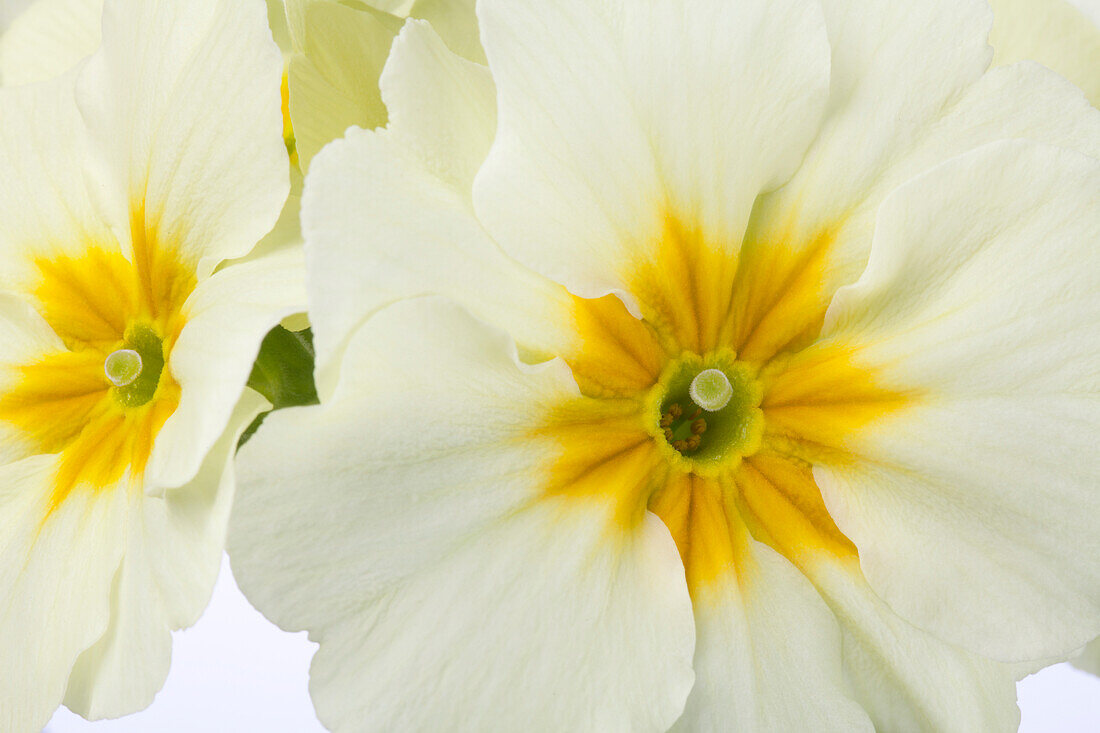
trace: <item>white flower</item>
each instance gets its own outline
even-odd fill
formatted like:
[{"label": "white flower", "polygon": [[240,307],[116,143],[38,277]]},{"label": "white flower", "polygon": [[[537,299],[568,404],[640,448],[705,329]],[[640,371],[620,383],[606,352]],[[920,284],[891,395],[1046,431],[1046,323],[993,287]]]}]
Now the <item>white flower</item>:
[{"label": "white flower", "polygon": [[99,48],[101,37],[101,22],[104,0],[35,0],[15,21],[10,29],[0,37],[0,84],[11,86],[46,81],[69,71]]},{"label": "white flower", "polygon": [[26,8],[30,4],[32,0],[9,0],[0,6],[0,33],[3,33],[10,25]]},{"label": "white flower", "polygon": [[[1094,23],[1099,16],[1094,14],[1092,22],[1077,9],[1063,0],[993,0],[994,23],[990,39],[995,51],[994,64],[999,65],[1026,59],[1037,60],[1063,75],[1083,89],[1093,106],[1100,106],[1100,28]],[[1094,674],[1100,674],[1100,639],[1093,641],[1079,657],[1071,661],[1077,666]]]},{"label": "white flower", "polygon": [[1083,89],[1093,106],[1100,106],[1100,29],[1079,10],[1065,0],[992,0],[994,23],[989,40],[995,51],[993,65],[1002,65],[1028,59],[1040,62],[1062,75]]},{"label": "white flower", "polygon": [[473,0],[372,0],[360,6],[329,0],[286,0],[286,11],[292,52],[289,59],[289,115],[292,119],[303,171],[326,143],[341,137],[349,125],[372,128],[385,124],[388,115],[379,94],[378,80],[393,40],[405,18],[412,17],[429,20],[453,50],[471,60],[485,61],[479,40]]},{"label": "white flower", "polygon": [[292,251],[237,264],[275,224],[289,187],[278,100],[282,63],[265,21],[263,3],[239,0],[106,0],[101,49],[75,69],[52,81],[0,89],[0,219],[0,569],[0,730],[39,731],[60,701],[89,718],[114,717],[148,706],[168,671],[172,630],[195,622],[206,603],[217,574],[234,486],[227,467],[239,433],[263,405],[262,398],[242,391],[263,335],[284,316],[302,308],[297,258]]},{"label": "white flower", "polygon": [[[310,688],[321,720],[333,730],[814,730],[1009,731],[1018,725],[1014,681],[1040,660],[1070,654],[1100,631],[1100,458],[1097,454],[1100,282],[1100,115],[1071,84],[1033,63],[989,70],[989,8],[979,1],[789,0],[626,2],[482,0],[477,7],[490,70],[455,56],[425,23],[409,23],[395,44],[380,83],[391,121],[384,131],[352,131],[313,160],[302,209],[322,405],[276,413],[240,455],[244,483],[229,542],[239,582],[257,606],[286,629],[308,629],[319,644]],[[691,384],[707,369],[721,370],[731,394],[705,410],[690,401]]]},{"label": "white flower", "polygon": [[1073,660],[1074,665],[1095,675],[1100,675],[1100,638],[1087,645],[1081,654]]}]

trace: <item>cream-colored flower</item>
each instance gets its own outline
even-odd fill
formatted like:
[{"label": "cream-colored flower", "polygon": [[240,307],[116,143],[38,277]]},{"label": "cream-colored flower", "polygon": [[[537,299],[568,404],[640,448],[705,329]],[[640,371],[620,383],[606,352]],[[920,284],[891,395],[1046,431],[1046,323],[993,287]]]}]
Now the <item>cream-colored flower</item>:
[{"label": "cream-colored flower", "polygon": [[0,5],[0,33],[3,33],[11,24],[26,8],[32,0],[8,0]]},{"label": "cream-colored flower", "polygon": [[[1100,106],[1100,28],[1095,24],[1100,15],[1094,14],[1092,22],[1078,9],[1063,0],[993,0],[994,24],[990,40],[995,49],[994,64],[1004,64],[1026,59],[1037,60],[1063,75],[1083,89],[1093,106]],[[1077,666],[1094,674],[1100,674],[1100,640],[1094,640],[1081,655],[1072,661]]]},{"label": "cream-colored flower", "polygon": [[1073,664],[1081,669],[1089,672],[1095,675],[1100,675],[1100,638],[1087,645],[1081,654],[1072,660]]},{"label": "cream-colored flower", "polygon": [[1084,90],[1093,106],[1100,106],[1100,28],[1079,10],[1065,0],[992,0],[994,23],[989,40],[995,50],[994,65],[1010,64],[1023,60],[1035,60],[1061,74]]},{"label": "cream-colored flower", "polygon": [[23,13],[18,16],[10,29],[0,37],[0,85],[9,86],[40,82],[55,78],[72,69],[81,61],[93,54],[99,47],[101,39],[101,22],[104,0],[34,0]]},{"label": "cream-colored flower", "polygon": [[0,89],[0,219],[0,535],[0,730],[39,731],[60,701],[89,718],[115,717],[149,705],[168,671],[172,630],[195,622],[206,603],[217,575],[234,486],[227,468],[238,436],[264,402],[243,390],[262,337],[279,319],[302,308],[297,257],[291,252],[237,264],[275,224],[289,187],[278,100],[282,64],[257,0],[107,0],[102,17],[102,44],[93,56],[54,80]]},{"label": "cream-colored flower", "polygon": [[289,61],[289,112],[303,169],[325,144],[342,136],[347,128],[353,125],[369,129],[386,124],[387,114],[379,92],[378,81],[394,38],[406,17],[428,19],[455,52],[475,61],[485,61],[479,39],[473,0],[374,0],[364,3],[344,3],[337,0],[286,0],[286,12],[293,51]]},{"label": "cream-colored flower", "polygon": [[274,414],[239,456],[244,480],[229,543],[239,583],[260,609],[286,629],[308,629],[320,645],[310,680],[320,720],[334,730],[482,730],[1011,731],[1018,725],[1014,680],[1043,659],[1070,654],[1100,631],[1100,458],[1097,454],[1100,282],[1100,115],[1070,83],[1034,63],[989,69],[990,9],[977,0],[746,0],[742,2],[480,0],[478,10],[489,69],[454,55],[426,23],[410,22],[396,41],[380,83],[390,125],[379,131],[353,130],[313,160],[302,208],[322,405]]}]

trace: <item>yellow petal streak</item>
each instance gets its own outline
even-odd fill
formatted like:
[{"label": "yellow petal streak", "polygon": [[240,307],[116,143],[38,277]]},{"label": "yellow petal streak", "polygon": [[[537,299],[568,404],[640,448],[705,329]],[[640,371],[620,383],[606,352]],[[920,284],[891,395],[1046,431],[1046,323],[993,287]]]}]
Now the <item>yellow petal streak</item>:
[{"label": "yellow petal streak", "polygon": [[726,323],[724,337],[743,360],[754,363],[764,363],[783,352],[798,349],[814,339],[820,330],[832,293],[829,289],[830,275],[830,255],[836,241],[832,230],[822,230],[808,242],[793,242],[786,238],[775,240],[750,237],[741,251],[741,263],[733,288],[733,305]]},{"label": "yellow petal streak", "polygon": [[855,555],[855,548],[836,526],[825,506],[809,466],[781,454],[762,453],[745,460],[736,478],[739,501],[746,524],[753,528],[758,539],[764,541],[800,566],[804,556],[826,552],[838,556]]},{"label": "yellow petal streak", "polygon": [[[746,559],[746,530],[799,565],[816,554],[854,558],[857,550],[832,521],[813,478],[813,464],[851,460],[859,433],[887,414],[910,405],[919,396],[885,388],[859,360],[859,351],[847,345],[817,341],[835,278],[829,267],[835,238],[825,230],[809,241],[762,241],[749,236],[743,247],[711,242],[696,229],[669,218],[650,258],[628,264],[625,277],[644,317],[636,320],[616,297],[574,301],[575,350],[563,355],[585,396],[551,408],[536,433],[557,447],[547,474],[546,493],[604,499],[613,503],[619,522],[611,531],[630,531],[649,509],[663,520],[678,546],[693,597],[706,584],[734,576]],[[669,417],[666,408],[650,409],[670,402],[662,375],[690,364],[712,364],[731,355],[764,393],[757,409],[763,414],[763,438],[739,440],[736,450],[705,466],[671,447],[668,424],[649,424]],[[718,415],[699,411],[671,423],[684,434],[690,425],[702,440],[734,440],[713,427]]]},{"label": "yellow petal streak", "polygon": [[729,568],[735,569],[740,547],[736,542],[737,536],[733,531],[737,520],[736,508],[729,503],[732,494],[728,479],[705,478],[689,474],[680,473],[671,477],[650,499],[649,509],[664,521],[675,541],[683,561],[689,588],[694,589],[717,577]]},{"label": "yellow petal streak", "polygon": [[669,358],[657,340],[657,332],[646,322],[632,317],[617,297],[610,295],[599,299],[589,300],[574,298],[574,326],[578,335],[577,345],[573,353],[565,356],[582,391],[588,396],[609,398],[620,397],[633,398],[655,384]]},{"label": "yellow petal streak", "polygon": [[291,166],[296,169],[299,165],[299,158],[297,150],[296,138],[294,132],[290,112],[289,68],[285,68],[283,74],[281,87],[284,143],[290,158]]},{"label": "yellow petal streak", "polygon": [[632,270],[624,274],[631,290],[640,303],[645,320],[651,325],[668,355],[674,357],[685,351],[701,354],[723,347],[722,334],[729,316],[735,292],[734,284],[740,262],[735,249],[708,242],[697,230],[687,227],[669,217],[665,222],[663,237],[657,245],[653,259],[640,264],[632,263]]},{"label": "yellow petal streak", "polygon": [[794,355],[773,360],[764,372],[765,396],[761,406],[766,418],[766,441],[772,446],[808,461],[823,463],[844,460],[853,446],[848,442],[858,431],[878,418],[902,408],[919,396],[912,393],[904,393],[881,386],[870,372],[858,365],[856,351],[837,344],[817,343]]},{"label": "yellow petal streak", "polygon": [[37,453],[61,454],[50,503],[51,512],[76,488],[99,490],[113,486],[126,477],[136,484],[143,474],[157,433],[179,404],[180,388],[165,365],[149,400],[139,405],[126,404],[104,373],[104,361],[113,351],[129,347],[136,328],[159,339],[165,362],[184,324],[183,304],[195,286],[195,275],[174,253],[160,245],[140,215],[135,217],[133,257],[129,261],[115,244],[92,242],[76,254],[68,252],[33,259],[38,276],[29,293],[47,324],[59,338],[60,346],[26,363],[10,365],[17,377],[12,387],[0,396],[0,419],[18,429]]}]

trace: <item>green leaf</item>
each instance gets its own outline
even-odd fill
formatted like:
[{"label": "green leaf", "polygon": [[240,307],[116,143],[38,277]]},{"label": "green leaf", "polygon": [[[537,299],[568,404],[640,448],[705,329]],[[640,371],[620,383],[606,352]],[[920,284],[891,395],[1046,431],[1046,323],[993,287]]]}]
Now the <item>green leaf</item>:
[{"label": "green leaf", "polygon": [[[269,332],[263,341],[247,385],[262,395],[277,409],[295,406],[319,404],[313,375],[315,354],[313,349],[311,329],[295,332],[277,326]],[[240,438],[238,448],[250,439],[262,423],[266,413],[256,418]]]}]

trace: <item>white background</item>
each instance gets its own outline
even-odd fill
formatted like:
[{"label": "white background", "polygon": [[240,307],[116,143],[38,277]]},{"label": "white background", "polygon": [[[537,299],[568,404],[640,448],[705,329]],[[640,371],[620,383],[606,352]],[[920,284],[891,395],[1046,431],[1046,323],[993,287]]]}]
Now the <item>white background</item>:
[{"label": "white background", "polygon": [[[149,710],[119,720],[90,723],[62,708],[46,728],[46,733],[318,733],[325,731],[314,715],[307,689],[309,664],[316,647],[303,633],[291,634],[280,631],[250,606],[236,587],[226,559],[209,609],[193,629],[175,633],[173,665],[166,685]],[[1017,686],[1022,714],[1021,733],[1097,733],[1100,729],[1100,679],[1060,663],[1026,679]]]}]

